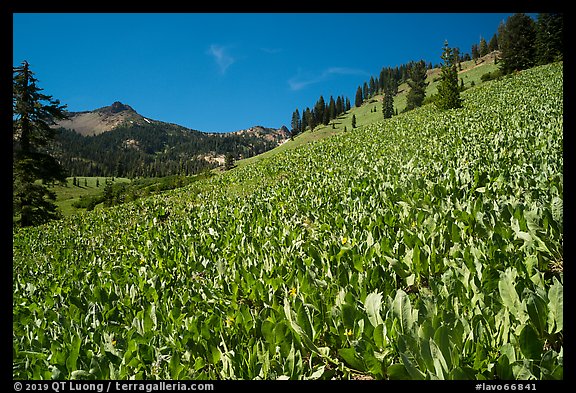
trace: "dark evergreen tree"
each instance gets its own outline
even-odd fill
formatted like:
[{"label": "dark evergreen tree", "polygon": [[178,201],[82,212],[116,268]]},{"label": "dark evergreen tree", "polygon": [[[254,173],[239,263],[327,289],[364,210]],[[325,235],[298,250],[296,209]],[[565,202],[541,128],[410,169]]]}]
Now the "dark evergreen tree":
[{"label": "dark evergreen tree", "polygon": [[536,63],[541,65],[546,64],[563,59],[563,15],[558,13],[548,14],[550,13],[542,13],[538,15],[536,27],[535,50],[536,48]]},{"label": "dark evergreen tree", "polygon": [[315,127],[314,122],[314,117],[309,107],[307,107],[304,112],[303,115],[303,125],[302,127],[303,131],[307,128],[305,127],[310,127],[311,132]]},{"label": "dark evergreen tree", "polygon": [[462,106],[462,100],[460,97],[460,89],[458,83],[458,75],[456,65],[456,59],[454,55],[453,49],[448,46],[448,42],[445,40],[442,57],[443,63],[441,71],[441,78],[438,86],[438,90],[436,102],[437,107],[443,110],[458,108]]},{"label": "dark evergreen tree", "polygon": [[353,128],[357,127],[356,126],[356,117],[354,113],[351,120],[352,129]]},{"label": "dark evergreen tree", "polygon": [[475,62],[480,56],[478,46],[477,44],[473,44],[471,48],[472,58]]},{"label": "dark evergreen tree", "polygon": [[298,109],[296,109],[293,113],[291,123],[291,135],[292,137],[298,134],[300,130],[301,120],[300,115]]},{"label": "dark evergreen tree", "polygon": [[534,21],[528,16],[522,13],[516,13],[508,18],[505,24],[499,34],[498,41],[499,39],[500,57],[499,66],[503,74],[507,74],[517,70],[521,70],[529,68],[535,65],[535,41],[536,33]]},{"label": "dark evergreen tree", "polygon": [[406,110],[410,110],[415,108],[421,106],[423,101],[425,97],[425,89],[428,84],[426,81],[426,67],[424,61],[419,61],[412,66],[410,70],[410,79],[407,81],[411,89],[410,90],[407,96]]},{"label": "dark evergreen tree", "polygon": [[105,180],[105,184],[103,196],[103,202],[105,207],[108,207],[113,205],[114,204],[113,197],[113,182],[110,178],[106,178]]},{"label": "dark evergreen tree", "polygon": [[349,111],[351,108],[351,103],[348,97],[346,99],[345,111]]},{"label": "dark evergreen tree", "polygon": [[231,153],[227,153],[225,156],[224,168],[225,170],[229,170],[233,168],[234,166],[234,157]]},{"label": "dark evergreen tree", "polygon": [[358,86],[355,97],[355,107],[359,107],[362,105],[364,97],[363,95],[362,88],[359,86]]},{"label": "dark evergreen tree", "polygon": [[376,83],[376,82],[373,76],[371,76],[369,82],[369,87],[368,85],[369,91],[369,95],[371,96],[375,95],[377,90]]},{"label": "dark evergreen tree", "polygon": [[332,96],[330,96],[330,98],[328,106],[328,111],[327,109],[329,120],[335,119],[337,117],[336,104],[336,103]]},{"label": "dark evergreen tree", "polygon": [[491,39],[488,44],[488,49],[490,53],[499,49],[498,44],[498,40],[496,32]]},{"label": "dark evergreen tree", "polygon": [[314,121],[315,125],[318,125],[324,123],[324,113],[326,109],[326,107],[324,99],[322,95],[321,95],[316,103],[314,107]]},{"label": "dark evergreen tree", "polygon": [[341,96],[338,96],[336,100],[336,112],[337,116],[344,112],[344,102]]},{"label": "dark evergreen tree", "polygon": [[384,93],[382,109],[383,111],[383,115],[384,119],[390,118],[393,116],[394,112],[394,108],[393,95],[392,90],[390,86],[388,86],[385,91]]},{"label": "dark evergreen tree", "polygon": [[21,66],[13,68],[13,210],[14,224],[23,227],[40,224],[59,217],[55,203],[55,193],[49,190],[43,183],[66,182],[66,174],[60,163],[49,153],[50,145],[54,138],[55,132],[50,126],[55,124],[55,120],[61,120],[67,118],[64,112],[66,105],[60,105],[60,101],[41,93],[42,89],[37,86],[38,81],[31,70],[28,63],[24,61]]},{"label": "dark evergreen tree", "polygon": [[479,53],[480,57],[487,55],[489,53],[488,46],[488,45],[486,41],[483,37],[481,37],[479,45]]}]

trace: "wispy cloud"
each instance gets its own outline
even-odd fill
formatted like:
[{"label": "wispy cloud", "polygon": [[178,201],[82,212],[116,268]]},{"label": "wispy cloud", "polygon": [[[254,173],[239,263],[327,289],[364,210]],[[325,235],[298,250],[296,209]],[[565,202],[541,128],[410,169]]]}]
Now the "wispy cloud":
[{"label": "wispy cloud", "polygon": [[300,70],[298,72],[295,76],[289,79],[288,82],[290,89],[294,91],[300,90],[312,84],[323,82],[333,76],[344,75],[361,75],[368,76],[369,74],[365,71],[359,69],[344,67],[330,67],[317,74],[305,73]]},{"label": "wispy cloud", "polygon": [[282,52],[283,51],[282,48],[273,48],[263,47],[259,49],[268,54],[277,54]]},{"label": "wispy cloud", "polygon": [[228,51],[226,47],[214,44],[212,44],[209,49],[208,52],[214,59],[219,68],[220,72],[223,74],[225,74],[227,70],[236,60]]}]

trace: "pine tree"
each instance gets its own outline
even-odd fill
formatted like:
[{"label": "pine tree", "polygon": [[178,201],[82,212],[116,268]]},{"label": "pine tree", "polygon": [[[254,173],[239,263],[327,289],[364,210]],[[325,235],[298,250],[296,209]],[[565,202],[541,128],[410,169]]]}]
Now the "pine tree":
[{"label": "pine tree", "polygon": [[301,122],[300,115],[298,109],[296,109],[293,113],[291,123],[291,138],[292,138],[299,133],[300,129]]},{"label": "pine tree", "polygon": [[475,62],[480,56],[479,51],[478,49],[478,45],[477,44],[473,44],[471,48],[472,58]]},{"label": "pine tree", "polygon": [[324,113],[326,109],[326,107],[324,99],[322,95],[321,95],[316,103],[314,107],[314,121],[315,125],[320,125],[318,124],[324,123]]},{"label": "pine tree", "polygon": [[428,83],[424,80],[426,80],[426,67],[424,61],[419,61],[412,66],[410,70],[410,78],[407,82],[411,88],[407,96],[406,110],[410,110],[415,108],[421,106],[423,101],[425,97],[425,90]]},{"label": "pine tree", "polygon": [[480,57],[487,55],[489,53],[488,46],[488,45],[486,41],[483,37],[481,37],[479,45],[479,53]]},{"label": "pine tree", "polygon": [[302,121],[302,131],[306,131],[305,130],[308,126],[312,132],[315,126],[314,124],[313,115],[309,107],[307,107],[304,112],[303,114]]},{"label": "pine tree", "polygon": [[541,65],[546,64],[563,59],[563,15],[556,13],[552,14],[544,13],[538,14],[536,29],[535,48],[536,46],[536,62]]},{"label": "pine tree", "polygon": [[[54,120],[61,120],[67,118],[64,112],[66,105],[60,105],[60,101],[41,93],[42,89],[37,86],[38,81],[31,70],[28,63],[24,61],[21,66],[13,68],[13,216],[15,220],[14,224],[22,227],[40,224],[59,217],[55,203],[55,194],[42,184],[55,181],[66,182],[66,174],[59,162],[47,152],[49,143],[54,139],[55,131],[50,126],[56,124]],[[41,180],[40,185],[36,180]]]},{"label": "pine tree", "polygon": [[456,66],[456,60],[452,48],[449,47],[447,41],[445,41],[444,46],[443,53],[441,57],[444,61],[441,72],[441,78],[439,83],[436,103],[437,107],[443,110],[458,108],[462,106],[462,100],[460,97],[460,89],[458,83],[458,76]]},{"label": "pine tree", "polygon": [[383,105],[383,115],[384,119],[390,118],[394,115],[394,110],[392,90],[389,85],[384,92]]},{"label": "pine tree", "polygon": [[330,96],[330,98],[328,106],[328,114],[329,120],[335,119],[337,115],[336,107],[336,103],[332,96]]},{"label": "pine tree", "polygon": [[341,96],[338,96],[336,102],[336,110],[337,116],[344,112],[344,103]]},{"label": "pine tree", "polygon": [[364,98],[363,95],[362,88],[359,86],[358,86],[355,97],[355,107],[360,107],[362,104]]},{"label": "pine tree", "polygon": [[518,13],[509,17],[506,22],[499,30],[499,47],[501,54],[499,66],[503,74],[507,74],[517,70],[521,70],[529,68],[535,65],[535,43],[536,33],[534,21],[528,16],[522,13]]},{"label": "pine tree", "polygon": [[355,128],[356,126],[356,118],[354,114],[353,115],[351,121],[352,128]]},{"label": "pine tree", "polygon": [[377,88],[376,87],[376,82],[373,76],[371,76],[369,82],[369,95],[372,96],[376,93]]},{"label": "pine tree", "polygon": [[498,44],[498,40],[496,32],[491,39],[488,44],[488,49],[490,53],[499,49]]},{"label": "pine tree", "polygon": [[231,153],[227,153],[225,156],[224,168],[225,170],[229,170],[233,168],[234,166],[234,158],[232,154]]}]

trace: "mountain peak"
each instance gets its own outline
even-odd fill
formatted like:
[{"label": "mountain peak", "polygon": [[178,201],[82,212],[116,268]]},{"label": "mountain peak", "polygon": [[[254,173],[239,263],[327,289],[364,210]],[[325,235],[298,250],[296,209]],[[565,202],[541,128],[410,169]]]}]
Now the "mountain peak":
[{"label": "mountain peak", "polygon": [[133,108],[128,105],[124,104],[119,101],[115,101],[112,105],[104,107],[98,109],[98,112],[109,114],[114,114],[119,113],[125,111],[133,112],[136,113],[136,112]]}]

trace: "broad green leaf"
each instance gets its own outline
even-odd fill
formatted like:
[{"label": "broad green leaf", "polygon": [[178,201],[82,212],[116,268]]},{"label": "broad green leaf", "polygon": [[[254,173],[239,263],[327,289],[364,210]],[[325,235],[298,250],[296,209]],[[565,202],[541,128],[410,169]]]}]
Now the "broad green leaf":
[{"label": "broad green leaf", "polygon": [[548,295],[549,302],[548,305],[549,314],[548,315],[548,333],[555,333],[559,332],[563,330],[563,286],[554,276],[553,283],[549,290]]},{"label": "broad green leaf", "polygon": [[144,313],[143,326],[145,334],[146,333],[151,331],[155,331],[157,327],[156,308],[154,302],[147,307],[145,312]]},{"label": "broad green leaf", "polygon": [[170,375],[172,380],[175,380],[179,379],[179,375],[181,370],[183,366],[181,366],[180,361],[180,355],[176,350],[172,355],[169,363]]},{"label": "broad green leaf", "polygon": [[449,371],[452,367],[452,358],[450,340],[450,329],[445,325],[441,325],[436,331],[434,335],[434,342],[443,355],[443,359],[447,366],[444,371]]},{"label": "broad green leaf", "polygon": [[498,283],[499,293],[502,301],[505,306],[521,323],[525,322],[526,318],[524,307],[515,288],[515,284],[517,276],[516,269],[508,268],[502,275]]},{"label": "broad green leaf", "polygon": [[496,366],[496,374],[498,379],[505,380],[513,380],[514,378],[513,369],[510,363],[508,356],[503,353],[498,359]]},{"label": "broad green leaf", "polygon": [[561,227],[563,224],[563,199],[560,198],[556,196],[552,198],[551,204],[551,208],[552,216],[558,223]]},{"label": "broad green leaf", "polygon": [[302,328],[308,337],[313,341],[315,334],[311,319],[310,313],[307,306],[299,299],[295,299],[295,304],[297,308],[297,312],[296,316],[298,325]]},{"label": "broad green leaf", "polygon": [[410,300],[407,294],[400,289],[396,293],[395,298],[393,302],[393,314],[398,318],[400,322],[401,332],[405,334],[410,332],[413,328],[415,319]]},{"label": "broad green leaf", "polygon": [[386,329],[384,323],[380,324],[374,328],[373,336],[374,342],[379,349],[381,349],[385,348],[388,344],[386,336]]},{"label": "broad green leaf", "polygon": [[543,299],[535,293],[529,293],[526,304],[527,311],[530,318],[530,322],[535,326],[539,336],[542,336],[544,332],[546,332],[548,313],[546,303],[544,299]]},{"label": "broad green leaf", "polygon": [[364,307],[368,316],[369,322],[375,327],[382,324],[383,322],[380,312],[381,312],[382,302],[382,295],[377,292],[373,292],[367,295],[364,303]]},{"label": "broad green leaf", "polygon": [[406,368],[403,364],[392,364],[392,365],[388,367],[387,372],[388,378],[391,380],[408,380],[412,379]]},{"label": "broad green leaf", "polygon": [[359,371],[366,371],[365,366],[360,356],[353,347],[349,348],[342,348],[338,350],[338,353],[350,367]]},{"label": "broad green leaf", "polygon": [[528,324],[529,325],[525,325],[521,332],[519,337],[519,341],[520,349],[522,353],[526,358],[536,360],[541,358],[543,347],[543,343],[538,336],[532,325]]},{"label": "broad green leaf", "polygon": [[349,329],[353,329],[355,325],[356,313],[356,309],[354,306],[347,303],[342,303],[341,305],[341,309],[343,322],[345,327]]},{"label": "broad green leaf", "polygon": [[423,372],[419,370],[415,362],[413,363],[407,355],[401,352],[400,357],[401,355],[402,362],[411,378],[411,379],[418,380],[424,380],[426,376]]},{"label": "broad green leaf", "polygon": [[434,368],[436,375],[439,379],[445,379],[445,375],[450,371],[444,356],[442,352],[431,337],[429,340],[430,353],[432,357]]},{"label": "broad green leaf", "polygon": [[268,320],[264,320],[261,325],[261,332],[265,339],[265,340],[271,344],[275,344],[276,343],[275,339],[274,330],[275,324],[271,322]]},{"label": "broad green leaf", "polygon": [[77,368],[77,360],[78,358],[81,345],[81,338],[78,336],[74,336],[74,338],[69,348],[70,348],[67,360],[66,361],[66,366],[69,372],[75,371]]}]

